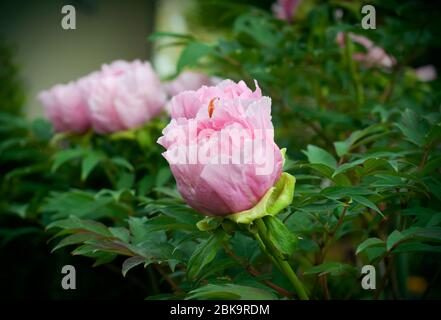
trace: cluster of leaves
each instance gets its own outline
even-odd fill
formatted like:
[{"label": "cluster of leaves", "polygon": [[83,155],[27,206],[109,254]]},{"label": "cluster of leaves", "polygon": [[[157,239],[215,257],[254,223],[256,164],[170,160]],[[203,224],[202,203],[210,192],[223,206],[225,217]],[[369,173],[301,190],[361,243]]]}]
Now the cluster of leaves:
[{"label": "cluster of leaves", "polygon": [[[259,9],[246,10],[236,18],[224,37],[214,43],[206,43],[190,35],[159,33],[151,38],[165,37],[184,47],[177,65],[177,74],[186,68],[198,67],[220,77],[246,81],[251,86],[255,78],[265,94],[271,96],[273,103],[272,111],[278,144],[289,149],[285,169],[297,178],[294,201],[278,218],[268,217],[264,219],[265,228],[272,229],[268,241],[297,272],[312,298],[395,298],[440,296],[438,275],[433,270],[439,270],[441,261],[441,152],[440,147],[441,133],[440,98],[436,82],[429,84],[418,81],[410,64],[416,42],[422,49],[432,45],[437,31],[426,23],[408,26],[406,14],[410,5],[387,2],[378,5],[378,31],[362,31],[359,25],[360,18],[359,7],[342,2],[310,4],[306,2],[292,26]],[[57,135],[50,140],[39,140],[38,130],[26,128],[22,133],[9,132],[0,146],[2,169],[9,168],[2,181],[6,196],[3,205],[18,203],[33,208],[33,216],[57,241],[53,250],[74,246],[73,254],[94,258],[95,265],[110,264],[118,256],[124,257],[121,269],[124,276],[133,268],[141,266],[152,268],[167,283],[169,290],[149,298],[227,299],[271,299],[296,297],[287,279],[267,258],[256,240],[254,227],[240,227],[222,219],[208,219],[202,232],[196,225],[202,217],[184,203],[177,192],[167,166],[155,141],[165,123],[163,118],[139,129],[107,136],[84,135],[76,136]],[[352,53],[363,50],[348,41],[343,49],[336,44],[336,36],[341,31],[367,35],[395,56],[397,63],[391,70],[366,66],[353,60]],[[360,288],[361,266],[372,264],[377,270],[377,291],[367,291]],[[18,150],[29,155],[29,162],[2,166]],[[45,186],[30,186],[34,192],[26,193],[27,178],[38,172],[37,181]],[[4,133],[14,122],[6,119],[0,127]],[[334,15],[336,8],[344,11],[343,20]],[[18,189],[11,188],[9,180],[17,178]],[[39,200],[26,202],[30,195],[37,196]],[[21,136],[26,136],[25,142],[15,141]],[[7,148],[24,143],[20,148]]]}]

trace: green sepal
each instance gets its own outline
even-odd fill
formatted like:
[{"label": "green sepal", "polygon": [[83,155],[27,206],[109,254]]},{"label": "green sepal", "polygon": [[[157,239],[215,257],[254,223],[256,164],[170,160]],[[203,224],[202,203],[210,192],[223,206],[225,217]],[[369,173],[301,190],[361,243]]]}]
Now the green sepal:
[{"label": "green sepal", "polygon": [[212,217],[206,217],[196,223],[197,228],[201,231],[209,231],[217,229],[221,224],[223,220],[223,217],[214,217],[210,216]]},{"label": "green sepal", "polygon": [[258,203],[253,208],[226,216],[225,218],[241,224],[249,224],[255,220],[267,216],[274,216],[291,204],[293,199],[295,184],[295,177],[285,172],[281,174],[281,175],[275,186],[271,187]]}]

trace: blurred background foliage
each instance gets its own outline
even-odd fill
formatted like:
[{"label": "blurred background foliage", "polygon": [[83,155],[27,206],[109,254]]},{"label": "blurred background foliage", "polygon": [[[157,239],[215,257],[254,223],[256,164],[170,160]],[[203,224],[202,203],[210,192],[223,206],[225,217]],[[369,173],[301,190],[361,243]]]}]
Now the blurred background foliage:
[{"label": "blurred background foliage", "polygon": [[[430,64],[440,71],[439,53],[441,22],[438,4],[428,1],[374,1],[377,15],[377,30],[363,30],[360,26],[362,1],[301,1],[291,24],[275,18],[271,12],[272,1],[227,1],[195,0],[184,10],[188,28],[185,33],[164,33],[167,29],[159,29],[149,39],[157,44],[154,59],[158,64],[174,60],[161,58],[173,49],[176,62],[163,68],[170,77],[188,69],[198,69],[216,77],[245,80],[251,88],[256,78],[264,94],[272,97],[272,112],[278,146],[289,149],[285,170],[297,177],[294,203],[279,217],[299,240],[289,259],[314,299],[373,299],[439,298],[441,294],[441,271],[440,80],[426,82],[419,80],[415,68]],[[25,102],[25,93],[11,47],[3,41],[0,46],[0,184],[0,261],[2,296],[34,298],[217,298],[291,298],[293,294],[284,276],[268,262],[246,230],[231,232],[227,225],[214,221],[211,233],[198,231],[195,224],[202,217],[185,205],[177,192],[156,140],[167,121],[166,114],[138,129],[106,136],[53,134],[50,125],[43,119],[26,120],[21,111]],[[336,40],[340,32],[366,36],[397,61],[392,67],[370,66],[353,60],[353,53],[366,53],[364,48],[347,39],[342,48]],[[60,289],[61,265],[72,264],[77,267],[78,290],[71,292]],[[377,272],[377,291],[362,290],[360,268],[366,264],[375,265]]]}]

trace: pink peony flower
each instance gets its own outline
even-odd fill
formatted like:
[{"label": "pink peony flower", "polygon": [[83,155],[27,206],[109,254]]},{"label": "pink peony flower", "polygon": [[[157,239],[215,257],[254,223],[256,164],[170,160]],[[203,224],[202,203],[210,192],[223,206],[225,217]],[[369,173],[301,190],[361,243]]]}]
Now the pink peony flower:
[{"label": "pink peony flower", "polygon": [[171,122],[163,131],[163,135],[157,142],[167,149],[163,154],[169,163],[180,193],[190,206],[206,215],[227,215],[252,208],[275,183],[281,175],[282,163],[281,151],[274,142],[273,127],[271,120],[271,99],[262,95],[257,83],[254,93],[243,81],[236,83],[230,80],[225,80],[216,86],[204,86],[196,91],[185,91],[174,97],[171,102]]},{"label": "pink peony flower", "polygon": [[291,23],[296,10],[300,2],[300,0],[278,0],[277,2],[272,5],[272,9],[273,13],[278,19],[287,21],[287,22]]},{"label": "pink peony flower", "polygon": [[89,111],[87,106],[87,102],[77,82],[71,82],[67,84],[59,84],[46,91],[41,92],[38,96],[39,101],[44,105],[44,111],[45,115],[52,123],[56,132],[62,132],[66,131],[70,132],[83,133],[90,127],[90,122]]},{"label": "pink peony flower", "polygon": [[[361,45],[366,49],[366,53],[354,53],[353,58],[354,60],[359,61],[365,64],[369,68],[375,66],[387,68],[392,68],[396,63],[396,59],[392,56],[387,54],[384,49],[374,45],[372,41],[366,37],[349,33],[349,38],[353,41]],[[337,42],[342,49],[345,46],[344,39],[344,33],[340,32],[337,36]]]},{"label": "pink peony flower", "polygon": [[124,130],[139,126],[157,115],[162,109],[165,103],[166,95],[162,87],[159,79],[149,63],[136,60],[130,63],[123,61],[116,61],[109,65],[103,65],[101,72],[91,75],[88,80],[90,83],[86,86],[89,92],[87,97],[93,128],[99,133],[107,133]]},{"label": "pink peony flower", "polygon": [[39,94],[39,99],[44,106],[46,116],[53,124],[57,132],[64,131],[82,133],[92,126],[97,133],[108,133],[133,128],[141,125],[159,113],[164,107],[166,96],[159,79],[148,62],[143,62],[136,60],[132,62],[116,61],[108,65],[103,65],[101,69],[66,85],[59,84],[50,89]]}]

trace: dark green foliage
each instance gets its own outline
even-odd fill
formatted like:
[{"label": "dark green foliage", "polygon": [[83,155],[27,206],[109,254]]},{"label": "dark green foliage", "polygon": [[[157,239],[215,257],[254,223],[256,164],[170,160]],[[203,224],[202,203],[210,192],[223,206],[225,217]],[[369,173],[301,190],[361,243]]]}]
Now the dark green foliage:
[{"label": "dark green foliage", "polygon": [[21,81],[18,76],[19,71],[18,66],[14,63],[13,58],[14,50],[6,44],[6,41],[0,36],[0,112],[6,112],[10,114],[20,114],[24,103],[25,97]]}]

